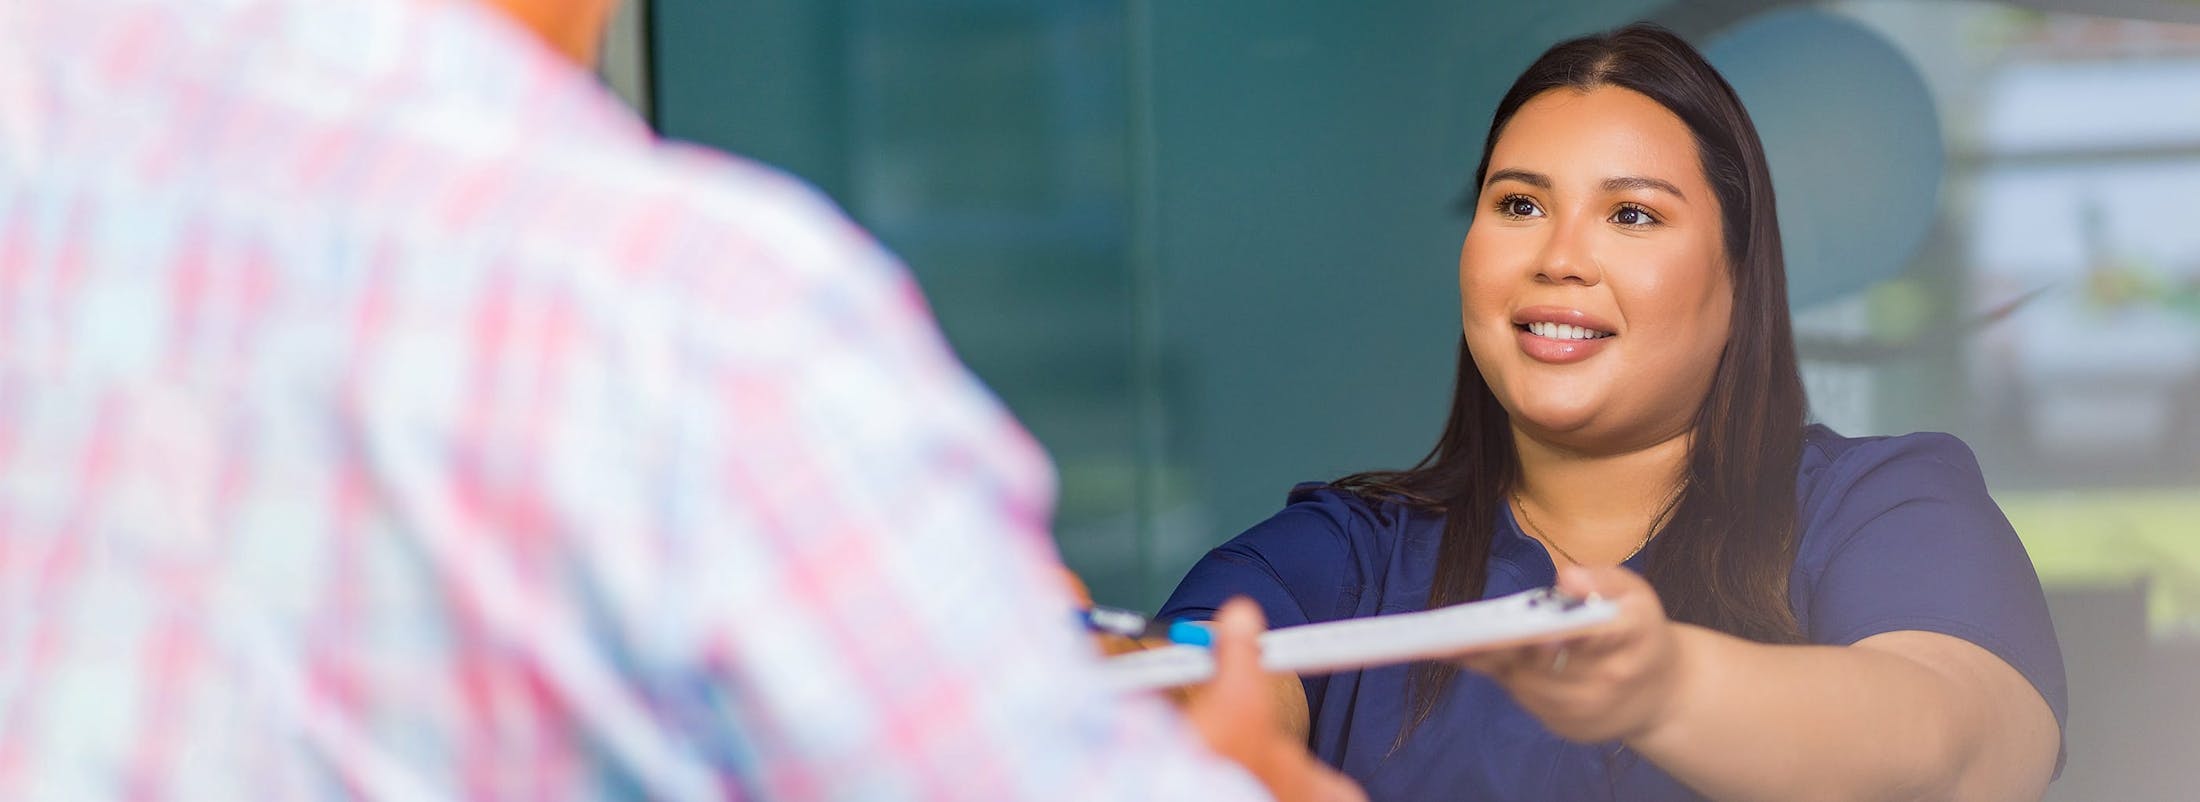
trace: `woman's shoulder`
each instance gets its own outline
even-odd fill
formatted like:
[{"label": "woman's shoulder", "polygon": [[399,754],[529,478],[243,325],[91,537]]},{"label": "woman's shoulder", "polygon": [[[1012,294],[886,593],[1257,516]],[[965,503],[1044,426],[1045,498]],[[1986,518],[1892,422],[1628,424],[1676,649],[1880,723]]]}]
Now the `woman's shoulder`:
[{"label": "woman's shoulder", "polygon": [[1944,492],[1984,492],[1983,474],[1973,451],[1959,438],[1942,432],[1920,432],[1887,436],[1844,437],[1820,423],[1806,428],[1798,465],[1798,490],[1805,508],[1813,506],[1811,502],[1864,490],[1894,491],[1905,495]]},{"label": "woman's shoulder", "polygon": [[1293,527],[1322,526],[1350,539],[1369,543],[1386,542],[1432,527],[1441,529],[1442,514],[1426,504],[1418,503],[1395,493],[1328,482],[1304,482],[1293,487],[1286,497],[1285,506],[1270,519]]},{"label": "woman's shoulder", "polygon": [[1433,540],[1443,530],[1441,513],[1427,510],[1396,495],[1328,482],[1304,482],[1291,488],[1281,509],[1223,545],[1217,550],[1270,561],[1346,563],[1375,555],[1391,553],[1403,545]]},{"label": "woman's shoulder", "polygon": [[1303,483],[1290,490],[1282,509],[1210,551],[1189,572],[1163,609],[1163,616],[1206,617],[1230,595],[1248,594],[1261,603],[1272,626],[1287,626],[1356,615],[1371,586],[1378,601],[1399,547],[1415,544],[1432,545],[1441,528],[1441,517],[1417,510],[1402,499],[1325,483]]},{"label": "woman's shoulder", "polygon": [[[1994,524],[1991,529],[2005,531],[2008,525],[1988,492],[1981,466],[1969,446],[1949,433],[1923,432],[1892,436],[1844,437],[1821,425],[1808,427],[1798,469],[1798,524],[1802,534],[1802,560],[1829,557],[1857,534],[1907,519],[1883,517],[1892,510],[1925,501],[1933,508],[1960,514],[1962,520]],[[1910,532],[1911,537],[1939,537],[1958,533]],[[1993,537],[1993,533],[1966,533],[1973,537]]]}]

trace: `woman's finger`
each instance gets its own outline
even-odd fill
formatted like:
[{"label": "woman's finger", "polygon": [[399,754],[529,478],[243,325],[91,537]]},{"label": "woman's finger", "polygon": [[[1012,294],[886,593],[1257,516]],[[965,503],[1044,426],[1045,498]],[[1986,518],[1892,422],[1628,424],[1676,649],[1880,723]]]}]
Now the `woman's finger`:
[{"label": "woman's finger", "polygon": [[1518,663],[1519,659],[1513,650],[1475,653],[1459,659],[1459,663],[1469,670],[1496,678],[1500,678]]},{"label": "woman's finger", "polygon": [[1567,566],[1559,572],[1559,587],[1563,592],[1582,597],[1594,596],[1618,604],[1620,614],[1612,620],[1580,632],[1568,641],[1572,647],[1585,653],[1602,653],[1621,648],[1639,638],[1643,632],[1664,621],[1664,610],[1654,590],[1645,579],[1626,568],[1617,566],[1595,567]]}]

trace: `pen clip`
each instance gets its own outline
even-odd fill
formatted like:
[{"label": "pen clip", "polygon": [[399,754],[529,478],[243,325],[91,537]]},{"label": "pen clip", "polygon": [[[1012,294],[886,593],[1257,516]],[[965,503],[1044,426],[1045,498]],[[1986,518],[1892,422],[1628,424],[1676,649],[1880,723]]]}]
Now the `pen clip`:
[{"label": "pen clip", "polygon": [[1577,597],[1564,592],[1554,586],[1540,589],[1528,602],[1530,607],[1541,607],[1548,603],[1556,603],[1561,612],[1569,612],[1601,599],[1594,592],[1585,597]]},{"label": "pen clip", "polygon": [[1097,605],[1081,610],[1079,616],[1089,631],[1117,635],[1135,639],[1146,635],[1152,623],[1144,616],[1133,611]]}]

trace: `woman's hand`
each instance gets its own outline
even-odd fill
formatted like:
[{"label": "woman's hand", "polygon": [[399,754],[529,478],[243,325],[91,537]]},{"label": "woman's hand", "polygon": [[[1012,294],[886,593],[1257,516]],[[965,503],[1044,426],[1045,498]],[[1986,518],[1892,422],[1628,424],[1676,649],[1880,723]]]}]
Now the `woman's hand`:
[{"label": "woman's hand", "polygon": [[1617,618],[1559,642],[1530,645],[1471,655],[1461,660],[1467,668],[1491,677],[1551,731],[1574,742],[1592,742],[1629,739],[1646,733],[1660,721],[1682,679],[1685,661],[1675,625],[1665,617],[1662,605],[1648,581],[1624,567],[1566,567],[1560,571],[1559,590],[1581,598],[1593,594],[1619,605]]}]

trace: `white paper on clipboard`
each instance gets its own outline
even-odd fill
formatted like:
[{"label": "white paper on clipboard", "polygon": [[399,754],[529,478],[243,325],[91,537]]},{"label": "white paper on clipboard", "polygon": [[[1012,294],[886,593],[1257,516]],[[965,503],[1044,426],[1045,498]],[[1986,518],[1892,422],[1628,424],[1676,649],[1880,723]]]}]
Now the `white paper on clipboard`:
[{"label": "white paper on clipboard", "polygon": [[[1268,631],[1259,638],[1264,669],[1303,675],[1328,673],[1461,654],[1475,647],[1567,634],[1614,618],[1618,605],[1602,598],[1574,599],[1547,588],[1424,611],[1325,622]],[[1194,684],[1210,678],[1215,667],[1207,647],[1176,645],[1119,655],[1103,662],[1104,683],[1118,691],[1144,691]]]}]

